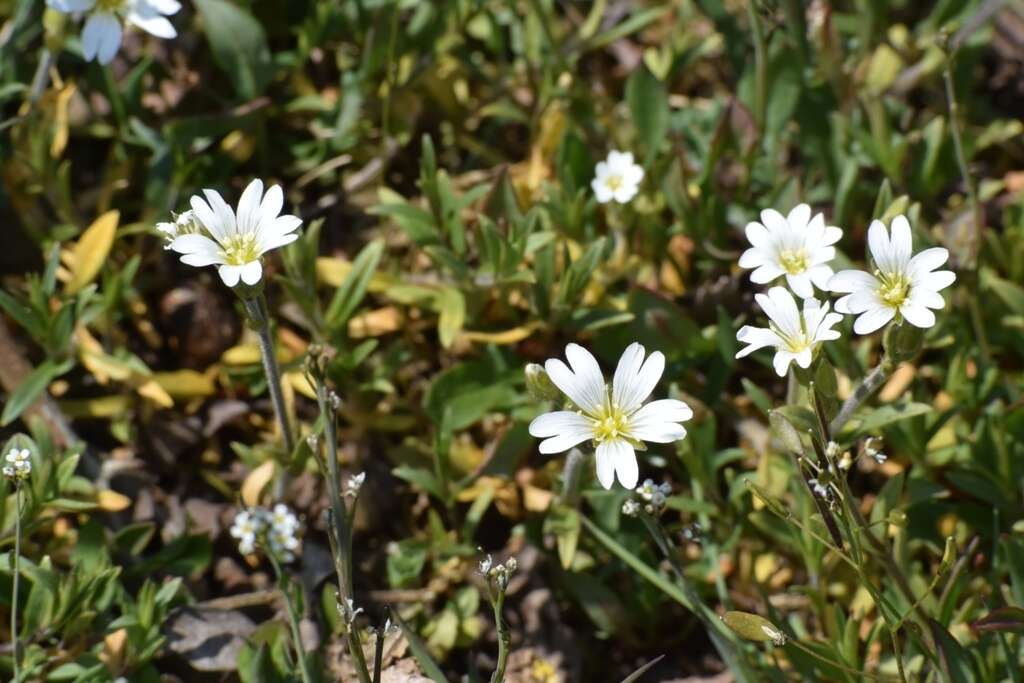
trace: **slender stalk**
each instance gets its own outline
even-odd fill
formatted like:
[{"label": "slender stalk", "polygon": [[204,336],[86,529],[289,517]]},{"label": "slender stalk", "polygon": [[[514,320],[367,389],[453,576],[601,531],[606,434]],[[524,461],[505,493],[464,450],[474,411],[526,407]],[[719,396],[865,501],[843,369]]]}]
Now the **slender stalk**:
[{"label": "slender stalk", "polygon": [[336,409],[327,388],[324,370],[314,361],[311,367],[320,412],[323,419],[327,456],[325,460],[318,456],[318,462],[327,485],[330,508],[328,515],[328,534],[338,582],[338,603],[345,619],[345,635],[360,683],[372,683],[362,647],[362,641],[358,630],[353,627],[354,614],[350,614],[354,591],[352,576],[352,536],[349,515],[341,494],[337,447],[338,439],[337,434]]},{"label": "slender stalk", "polygon": [[900,649],[896,629],[891,629],[890,632],[895,657],[900,677],[902,683],[908,683]]},{"label": "slender stalk", "polygon": [[953,53],[946,59],[943,76],[950,121],[950,128],[953,140],[958,165],[970,203],[972,214],[973,231],[971,245],[971,267],[976,268],[981,239],[981,232],[983,225],[980,213],[980,205],[976,188],[969,170],[959,123],[959,109],[955,94],[955,89],[952,76]]},{"label": "slender stalk", "polygon": [[258,337],[263,367],[272,404],[281,432],[283,443],[289,458],[294,450],[294,440],[286,409],[280,378],[280,372],[275,353],[270,323],[269,313],[264,295],[261,293],[255,296],[241,299]]},{"label": "slender stalk", "polygon": [[887,379],[896,365],[890,359],[886,358],[867,375],[851,396],[845,400],[838,413],[829,426],[829,432],[833,437],[839,433],[855,412]]},{"label": "slender stalk", "polygon": [[17,621],[20,571],[20,544],[21,492],[21,482],[15,482],[15,541],[13,565],[13,578],[11,620],[11,633],[13,648],[13,673],[15,682],[20,680],[19,666],[20,656]]},{"label": "slender stalk", "polygon": [[387,631],[387,627],[382,627],[377,630],[376,637],[374,659],[373,683],[380,683],[382,672],[383,653]]},{"label": "slender stalk", "polygon": [[492,599],[494,615],[498,636],[498,659],[496,668],[491,677],[490,683],[503,683],[511,642],[511,635],[507,625],[504,621],[502,615],[506,589],[499,586],[496,598]]},{"label": "slender stalk", "polygon": [[283,595],[292,636],[293,644],[299,664],[300,671],[303,683],[312,683],[313,679],[310,671],[305,649],[302,642],[299,619],[294,606],[289,581],[282,571],[278,561],[273,554],[268,552],[267,554],[273,566],[277,579],[279,589]]}]

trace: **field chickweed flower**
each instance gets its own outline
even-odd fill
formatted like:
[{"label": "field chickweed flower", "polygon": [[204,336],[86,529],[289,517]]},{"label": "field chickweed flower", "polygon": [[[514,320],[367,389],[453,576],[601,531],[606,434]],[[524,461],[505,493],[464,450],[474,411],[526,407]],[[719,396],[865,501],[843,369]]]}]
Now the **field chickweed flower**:
[{"label": "field chickweed flower", "polygon": [[644,174],[643,168],[634,163],[634,158],[632,152],[621,152],[612,150],[605,161],[599,162],[596,166],[592,187],[598,202],[605,203],[613,200],[620,203],[628,203],[637,193]]},{"label": "field chickweed flower", "polygon": [[755,294],[755,299],[770,320],[768,328],[744,326],[737,332],[737,340],[749,345],[736,354],[736,358],[742,358],[759,349],[771,346],[777,349],[773,364],[776,372],[780,377],[785,376],[791,363],[794,359],[801,368],[809,368],[814,353],[821,342],[838,339],[841,333],[831,328],[842,320],[842,315],[829,311],[829,303],[822,304],[813,298],[804,299],[802,316],[791,293],[783,287],[773,287],[765,294]]},{"label": "field chickweed flower", "polygon": [[810,207],[806,204],[801,204],[793,208],[786,217],[771,208],[761,212],[761,222],[751,222],[746,227],[746,236],[752,246],[741,255],[739,262],[740,267],[753,270],[751,280],[758,284],[766,284],[784,275],[792,291],[802,298],[811,298],[814,293],[814,287],[827,292],[827,284],[834,271],[826,264],[835,257],[835,244],[843,235],[841,228],[825,225],[824,215],[820,213],[812,217]]},{"label": "field chickweed flower", "polygon": [[176,0],[47,0],[47,6],[67,14],[88,13],[81,35],[83,53],[87,62],[96,59],[103,65],[112,61],[121,43],[123,30],[122,20],[160,38],[169,39],[177,36],[176,30],[166,17],[177,13],[182,5]]},{"label": "field chickweed flower", "polygon": [[876,220],[871,223],[868,233],[868,244],[875,270],[871,273],[857,270],[845,270],[833,275],[828,284],[831,291],[847,294],[836,302],[836,311],[858,315],[853,330],[859,334],[869,334],[879,329],[895,318],[899,322],[904,320],[919,328],[930,328],[936,320],[932,309],[942,309],[945,301],[938,292],[955,282],[955,274],[949,270],[935,271],[948,260],[948,250],[940,247],[930,248],[912,256],[912,237],[910,224],[904,215],[893,218],[890,234],[881,221]]},{"label": "field chickweed flower", "polygon": [[258,548],[263,548],[285,562],[292,562],[295,557],[293,552],[299,545],[298,535],[300,523],[297,517],[286,505],[279,503],[271,510],[259,507],[243,510],[237,513],[230,531],[231,536],[239,540],[239,552],[246,555],[255,553]]},{"label": "field chickweed flower", "polygon": [[5,460],[6,464],[2,467],[2,472],[5,477],[13,481],[19,481],[27,479],[30,476],[32,468],[29,449],[22,449],[12,448],[6,455]]},{"label": "field chickweed flower", "polygon": [[219,274],[225,285],[233,287],[241,281],[248,285],[256,285],[262,278],[261,258],[266,252],[291,243],[299,237],[296,231],[302,222],[297,216],[280,215],[284,199],[280,186],[271,186],[264,195],[262,180],[256,179],[251,182],[241,195],[236,213],[215,190],[204,190],[205,200],[197,195],[191,198],[191,211],[179,215],[174,224],[166,223],[158,224],[157,229],[170,236],[172,225],[175,229],[169,248],[181,254],[181,262],[198,267],[217,265]]},{"label": "field chickweed flower", "polygon": [[645,359],[645,348],[636,342],[625,349],[618,363],[610,389],[606,384],[597,360],[584,347],[569,343],[565,352],[572,370],[559,359],[549,359],[544,367],[552,382],[572,401],[574,409],[546,413],[534,419],[529,426],[530,435],[544,439],[539,446],[540,453],[549,454],[563,452],[587,440],[596,443],[597,476],[603,487],[610,490],[617,476],[623,487],[631,489],[636,486],[639,474],[635,450],[645,448],[644,442],[669,443],[686,437],[686,430],[678,423],[692,418],[693,412],[683,401],[664,399],[642,405],[663,375],[665,360],[661,352],[655,352]]}]

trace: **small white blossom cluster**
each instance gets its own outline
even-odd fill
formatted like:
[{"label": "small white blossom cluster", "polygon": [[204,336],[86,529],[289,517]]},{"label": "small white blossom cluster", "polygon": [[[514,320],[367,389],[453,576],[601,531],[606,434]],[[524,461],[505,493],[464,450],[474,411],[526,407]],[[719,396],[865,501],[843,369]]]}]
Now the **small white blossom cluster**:
[{"label": "small white blossom cluster", "polygon": [[888,459],[886,454],[881,452],[882,442],[882,438],[875,436],[871,436],[864,442],[864,453],[878,464],[883,464]]},{"label": "small white blossom cluster", "polygon": [[236,514],[230,534],[239,541],[239,552],[247,555],[256,552],[257,548],[263,549],[284,562],[292,562],[295,558],[294,552],[299,546],[300,523],[297,516],[284,504],[279,503],[271,510],[261,507],[255,507],[243,510]]},{"label": "small white blossom cluster", "polygon": [[365,471],[357,474],[351,475],[348,479],[345,489],[344,494],[349,497],[357,497],[361,488],[365,482],[366,476]]},{"label": "small white blossom cluster", "polygon": [[667,498],[671,493],[671,486],[665,482],[657,486],[651,479],[647,479],[634,490],[636,497],[624,501],[622,508],[623,514],[634,517],[644,512],[649,515],[657,516],[663,511],[667,502]]},{"label": "small white blossom cluster", "polygon": [[113,59],[122,41],[123,22],[133,25],[156,37],[169,39],[177,36],[175,28],[166,17],[176,14],[182,7],[178,0],[47,0],[47,6],[62,13],[86,17],[81,36],[83,55],[87,61],[97,60],[100,64],[109,64]]},{"label": "small white blossom cluster", "polygon": [[31,474],[32,467],[29,449],[22,449],[12,448],[5,456],[5,464],[2,469],[3,475],[8,479],[12,481],[19,482],[28,479]]},{"label": "small white blossom cluster", "polygon": [[502,591],[507,587],[512,575],[518,568],[518,563],[515,557],[510,558],[504,563],[494,564],[492,557],[489,553],[484,560],[479,561],[479,573],[489,580],[493,580]]},{"label": "small white blossom cluster", "polygon": [[250,286],[258,285],[262,278],[262,256],[267,252],[295,241],[298,237],[297,230],[303,222],[297,216],[280,214],[284,204],[284,195],[280,186],[272,186],[264,193],[263,181],[256,179],[251,182],[242,193],[236,210],[229,206],[218,192],[208,189],[203,191],[204,197],[194,196],[190,199],[191,210],[178,215],[173,222],[158,223],[156,227],[167,240],[166,248],[179,253],[181,262],[196,267],[216,265],[220,276],[226,286],[235,287],[241,282]]},{"label": "small white blossom cluster", "polygon": [[[854,330],[857,334],[870,334],[893,320],[920,328],[932,327],[936,320],[932,309],[941,309],[945,303],[939,292],[956,280],[953,272],[935,270],[948,260],[948,250],[937,247],[912,255],[912,234],[909,222],[902,214],[893,219],[890,232],[878,219],[868,229],[868,244],[873,264],[873,271],[845,270],[835,274],[829,263],[835,256],[835,246],[844,234],[840,228],[826,225],[822,214],[813,215],[810,206],[801,203],[786,216],[771,209],[761,212],[761,222],[752,222],[746,226],[746,236],[751,245],[740,257],[740,267],[752,270],[751,281],[765,285],[783,276],[790,289],[778,286],[754,297],[769,319],[768,328],[744,326],[737,333],[737,340],[748,345],[737,353],[737,359],[765,347],[775,347],[774,367],[779,376],[785,376],[794,359],[801,368],[808,368],[822,342],[838,339],[841,333],[832,329],[846,314],[855,315]],[[829,303],[814,298],[814,289],[845,295],[836,301],[835,312],[829,312]],[[803,311],[799,310],[793,295],[803,299]]]}]

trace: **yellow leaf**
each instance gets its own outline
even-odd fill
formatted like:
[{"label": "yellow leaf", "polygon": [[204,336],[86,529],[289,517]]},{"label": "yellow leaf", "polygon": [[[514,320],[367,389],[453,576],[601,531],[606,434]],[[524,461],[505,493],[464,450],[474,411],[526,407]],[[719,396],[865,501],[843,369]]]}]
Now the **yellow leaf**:
[{"label": "yellow leaf", "polygon": [[465,339],[472,342],[491,343],[502,345],[515,344],[531,336],[540,326],[540,322],[532,322],[532,323],[507,330],[498,332],[489,332],[465,330],[460,334]]},{"label": "yellow leaf", "polygon": [[66,294],[74,294],[93,281],[103,266],[113,244],[119,220],[119,211],[113,210],[103,214],[92,223],[81,236],[70,252],[69,267],[71,275],[65,287]]},{"label": "yellow leaf", "polygon": [[153,380],[168,394],[173,398],[180,399],[189,399],[209,396],[215,393],[215,386],[212,377],[194,370],[184,369],[175,371],[154,373]]},{"label": "yellow leaf", "polygon": [[273,477],[275,469],[275,464],[273,460],[268,460],[251,472],[246,478],[241,489],[241,496],[243,501],[247,506],[251,507],[259,505],[260,496],[263,490]]},{"label": "yellow leaf", "polygon": [[304,372],[296,371],[284,373],[283,378],[295,391],[312,400],[317,400],[316,390],[309,381],[307,376]]},{"label": "yellow leaf", "polygon": [[124,495],[112,490],[102,490],[97,493],[97,504],[100,509],[110,512],[116,512],[124,510],[131,505],[131,499]]},{"label": "yellow leaf", "polygon": [[152,401],[162,408],[169,408],[173,406],[174,402],[171,396],[154,380],[150,379],[145,381],[137,387],[137,392],[142,396]]},{"label": "yellow leaf", "polygon": [[401,310],[393,306],[387,306],[355,316],[348,321],[348,333],[353,338],[359,338],[374,337],[397,331],[402,326],[403,318]]},{"label": "yellow leaf", "polygon": [[63,413],[72,418],[108,418],[124,414],[132,409],[134,400],[126,395],[112,395],[83,400],[60,401],[60,405]]},{"label": "yellow leaf", "polygon": [[122,670],[127,641],[127,632],[125,628],[121,628],[108,634],[104,639],[104,645],[99,657],[113,675]]},{"label": "yellow leaf", "polygon": [[876,50],[870,60],[865,80],[867,88],[871,93],[880,94],[889,88],[904,67],[904,63],[898,52],[886,44],[882,44]]},{"label": "yellow leaf", "polygon": [[50,148],[51,157],[55,159],[60,157],[66,147],[69,135],[68,109],[70,101],[76,90],[76,85],[68,84],[57,93],[55,104],[54,123],[54,133]]},{"label": "yellow leaf", "polygon": [[241,344],[228,349],[222,354],[221,361],[228,365],[236,366],[256,364],[261,362],[261,357],[259,347],[252,344]]},{"label": "yellow leaf", "polygon": [[[350,272],[352,265],[351,261],[336,257],[317,257],[316,262],[316,272],[318,282],[329,287],[339,287]],[[381,292],[396,283],[387,273],[375,272],[370,278],[367,288],[368,292]]]}]

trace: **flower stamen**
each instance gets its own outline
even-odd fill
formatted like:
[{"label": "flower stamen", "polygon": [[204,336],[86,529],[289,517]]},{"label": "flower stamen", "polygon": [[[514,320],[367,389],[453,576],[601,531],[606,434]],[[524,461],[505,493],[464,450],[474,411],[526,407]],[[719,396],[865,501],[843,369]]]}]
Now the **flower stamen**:
[{"label": "flower stamen", "polygon": [[779,262],[782,268],[790,275],[796,275],[805,271],[809,265],[809,255],[805,248],[797,249],[786,249],[779,252]]}]

